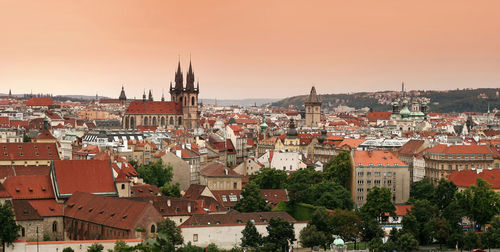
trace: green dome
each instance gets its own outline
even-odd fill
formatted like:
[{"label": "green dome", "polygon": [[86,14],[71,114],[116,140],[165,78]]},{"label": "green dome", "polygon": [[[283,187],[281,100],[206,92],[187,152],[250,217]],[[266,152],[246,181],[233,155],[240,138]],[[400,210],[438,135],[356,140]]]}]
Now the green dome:
[{"label": "green dome", "polygon": [[333,244],[336,246],[342,246],[344,245],[344,241],[339,237],[338,237],[334,240]]},{"label": "green dome", "polygon": [[407,107],[404,107],[400,112],[401,115],[409,115],[411,113]]},{"label": "green dome", "polygon": [[268,125],[264,122],[260,125],[261,129],[267,129],[268,127]]}]

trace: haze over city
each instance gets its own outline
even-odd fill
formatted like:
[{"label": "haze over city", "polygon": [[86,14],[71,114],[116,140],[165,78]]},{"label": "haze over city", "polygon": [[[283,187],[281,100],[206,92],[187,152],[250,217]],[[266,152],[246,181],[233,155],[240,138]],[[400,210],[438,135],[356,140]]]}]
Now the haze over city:
[{"label": "haze over city", "polygon": [[140,98],[144,89],[152,89],[155,98],[160,98],[163,89],[166,95],[179,59],[185,74],[191,57],[196,80],[200,82],[202,98],[280,98],[307,93],[314,83],[319,93],[331,93],[388,90],[398,90],[403,80],[409,89],[448,89],[478,87],[498,87],[500,80],[500,38],[499,1],[491,1],[245,1],[114,1],[96,2],[90,1],[0,1],[0,24],[2,32],[0,43],[0,93],[7,93],[9,88],[15,93],[42,93],[96,95],[117,97],[123,84],[130,98]]}]

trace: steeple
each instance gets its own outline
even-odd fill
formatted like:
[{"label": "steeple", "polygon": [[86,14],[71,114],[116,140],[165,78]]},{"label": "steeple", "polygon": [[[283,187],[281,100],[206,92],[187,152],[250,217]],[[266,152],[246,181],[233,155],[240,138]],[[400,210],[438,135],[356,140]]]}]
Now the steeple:
[{"label": "steeple", "polygon": [[174,89],[176,93],[181,93],[183,90],[183,75],[181,70],[180,61],[180,59],[178,63],[178,68],[175,74],[175,89]]},{"label": "steeple", "polygon": [[122,84],[121,94],[120,92],[119,100],[121,101],[125,101],[127,99],[125,94],[124,87]]},{"label": "steeple", "polygon": [[190,60],[189,68],[186,79],[186,91],[189,92],[193,92],[195,90],[194,87],[194,80],[195,82],[194,74],[192,70],[192,65]]},{"label": "steeple", "polygon": [[145,90],[144,88],[143,95],[143,102],[147,101],[146,100],[146,95]]},{"label": "steeple", "polygon": [[10,88],[9,91],[9,95],[7,96],[12,97],[12,93]]},{"label": "steeple", "polygon": [[165,101],[164,92],[162,88],[162,95],[161,100],[162,102]]},{"label": "steeple", "polygon": [[149,101],[153,101],[153,98],[151,88],[149,91],[148,99]]},{"label": "steeple", "polygon": [[310,94],[306,102],[307,103],[320,103],[319,99],[317,95],[315,87],[313,86],[310,92]]}]

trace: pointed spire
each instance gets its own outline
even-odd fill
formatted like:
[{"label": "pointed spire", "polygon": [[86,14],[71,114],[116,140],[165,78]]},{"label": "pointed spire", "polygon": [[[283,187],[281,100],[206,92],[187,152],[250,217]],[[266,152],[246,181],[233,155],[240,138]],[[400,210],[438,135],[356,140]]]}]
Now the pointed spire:
[{"label": "pointed spire", "polygon": [[192,68],[192,64],[190,59],[189,67],[186,79],[186,91],[190,92],[194,92],[194,83],[195,79],[194,74]]},{"label": "pointed spire", "polygon": [[165,101],[164,92],[163,88],[162,90],[162,94],[161,101]]},{"label": "pointed spire", "polygon": [[183,77],[180,63],[180,59],[179,58],[178,66],[177,70],[175,74],[175,93],[179,94],[180,93],[183,91],[183,85],[184,87],[183,81]]},{"label": "pointed spire", "polygon": [[149,91],[149,95],[148,98],[149,96],[148,100],[150,101],[153,101],[153,98],[151,88]]},{"label": "pointed spire", "polygon": [[145,90],[144,88],[143,95],[143,102],[147,101],[146,100],[146,95]]},{"label": "pointed spire", "polygon": [[318,103],[320,102],[318,96],[316,92],[315,86],[312,86],[309,97],[308,98],[306,102],[307,103]]},{"label": "pointed spire", "polygon": [[120,93],[119,100],[121,101],[125,101],[127,99],[125,93],[124,89],[124,85],[122,85],[122,89]]}]

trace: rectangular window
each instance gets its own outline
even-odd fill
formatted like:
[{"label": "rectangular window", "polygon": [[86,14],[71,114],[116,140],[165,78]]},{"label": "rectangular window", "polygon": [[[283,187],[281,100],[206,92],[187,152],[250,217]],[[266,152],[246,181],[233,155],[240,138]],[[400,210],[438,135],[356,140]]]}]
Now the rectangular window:
[{"label": "rectangular window", "polygon": [[361,185],[365,182],[362,180],[358,180],[358,184]]},{"label": "rectangular window", "polygon": [[198,240],[198,234],[193,234],[193,242],[197,242]]},{"label": "rectangular window", "polygon": [[367,176],[371,176],[371,172],[367,172],[366,176],[367,174]]},{"label": "rectangular window", "polygon": [[366,181],[369,186],[371,184],[371,180],[368,180]]},{"label": "rectangular window", "polygon": [[358,187],[357,192],[361,193],[364,192],[364,188],[359,188]]},{"label": "rectangular window", "polygon": [[233,189],[237,189],[237,182],[234,182],[233,185]]},{"label": "rectangular window", "polygon": [[361,177],[364,175],[364,172],[358,172],[358,176]]},{"label": "rectangular window", "polygon": [[381,175],[380,172],[375,172],[374,175],[376,176],[380,176]]},{"label": "rectangular window", "polygon": [[380,185],[381,181],[379,180],[374,180],[374,184],[376,185]]},{"label": "rectangular window", "polygon": [[358,196],[357,199],[359,201],[363,201],[364,197],[363,199],[363,196]]},{"label": "rectangular window", "polygon": [[389,185],[393,184],[392,183],[392,180],[388,180],[387,183]]}]

